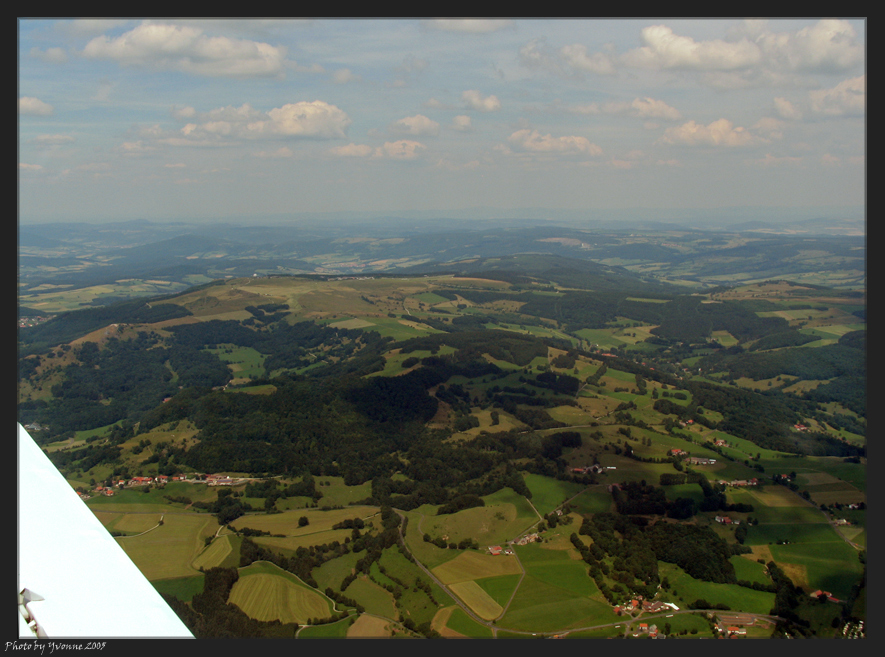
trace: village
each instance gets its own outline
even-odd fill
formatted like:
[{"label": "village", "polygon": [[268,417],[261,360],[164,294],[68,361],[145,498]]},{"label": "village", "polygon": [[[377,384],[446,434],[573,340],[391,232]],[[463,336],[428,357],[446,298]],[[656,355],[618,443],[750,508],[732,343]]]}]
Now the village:
[{"label": "village", "polygon": [[[239,478],[235,479],[223,474],[207,474],[193,473],[189,475],[179,474],[171,476],[164,475],[150,476],[134,476],[128,479],[121,479],[116,481],[113,486],[106,486],[98,485],[92,490],[96,495],[113,496],[117,490],[148,486],[165,486],[168,482],[204,483],[210,486],[232,486],[250,480]],[[91,495],[78,489],[77,494],[84,500],[91,499]]]}]

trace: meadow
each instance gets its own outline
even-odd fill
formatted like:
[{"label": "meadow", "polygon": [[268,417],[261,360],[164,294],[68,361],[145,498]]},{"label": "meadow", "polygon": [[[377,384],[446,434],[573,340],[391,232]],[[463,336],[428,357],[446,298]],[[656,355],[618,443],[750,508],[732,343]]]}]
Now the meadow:
[{"label": "meadow", "polygon": [[163,525],[143,535],[117,539],[121,547],[139,568],[148,580],[154,581],[162,579],[192,576],[199,573],[199,569],[193,565],[194,561],[206,546],[205,539],[214,535],[219,526],[215,516],[202,514],[166,513]]}]

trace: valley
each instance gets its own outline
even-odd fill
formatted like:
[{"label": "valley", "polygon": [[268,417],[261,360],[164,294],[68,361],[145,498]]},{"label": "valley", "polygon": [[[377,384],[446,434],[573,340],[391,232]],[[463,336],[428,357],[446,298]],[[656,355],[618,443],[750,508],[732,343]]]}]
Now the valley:
[{"label": "valley", "polygon": [[[697,256],[698,242],[636,229],[620,240],[621,255],[597,259],[554,253],[485,253],[478,238],[453,261],[390,271],[368,265],[437,256],[403,251],[406,241],[379,236],[354,267],[353,251],[319,254],[309,272],[237,264],[228,251],[213,270],[198,256],[185,274],[128,270],[126,283],[149,274],[152,288],[123,287],[122,276],[100,291],[73,269],[22,277],[20,305],[53,316],[19,332],[18,418],[196,637],[532,637],[563,638],[836,637],[859,632],[866,615],[866,305],[863,265],[806,248],[787,265],[760,251],[743,269],[704,258],[627,258],[626,247],[663,240]],[[531,237],[557,249],[580,249],[588,242],[561,231]],[[367,248],[355,238],[338,244]]]}]

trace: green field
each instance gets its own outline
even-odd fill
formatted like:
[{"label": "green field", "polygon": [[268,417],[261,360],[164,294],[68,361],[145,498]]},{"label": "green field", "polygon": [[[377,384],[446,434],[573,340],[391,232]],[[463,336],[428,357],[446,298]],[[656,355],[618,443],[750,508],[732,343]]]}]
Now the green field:
[{"label": "green field", "polygon": [[340,586],[342,582],[352,571],[356,563],[362,556],[358,554],[349,552],[341,556],[325,562],[311,573],[318,585],[318,589],[323,591],[327,588],[331,588],[336,591],[340,591]]},{"label": "green field", "polygon": [[750,555],[734,555],[729,560],[735,568],[735,574],[738,581],[742,580],[764,584],[769,584],[771,581],[767,574],[765,565],[760,563]]},{"label": "green field", "polygon": [[363,606],[368,613],[392,619],[396,619],[398,615],[392,594],[374,582],[365,577],[356,577],[343,593]]},{"label": "green field", "polygon": [[575,496],[584,490],[585,486],[567,481],[563,481],[549,477],[529,473],[524,475],[525,482],[532,494],[531,503],[541,515],[546,515],[563,504],[567,500]]},{"label": "green field", "polygon": [[192,576],[200,572],[193,564],[194,560],[205,548],[205,538],[214,534],[218,527],[218,522],[214,516],[194,514],[166,514],[163,525],[154,530],[140,536],[117,539],[123,549],[149,580],[154,580]]},{"label": "green field", "polygon": [[780,565],[796,584],[808,591],[819,589],[829,591],[841,600],[848,598],[853,584],[858,581],[863,569],[856,550],[842,540],[838,539],[826,542],[793,543],[785,545],[771,545],[769,548],[776,562]]},{"label": "green field", "polygon": [[261,377],[265,375],[264,364],[265,356],[251,347],[243,347],[231,344],[218,344],[215,349],[206,349],[216,355],[227,364],[236,382],[246,379],[252,379]]},{"label": "green field", "polygon": [[450,629],[466,637],[481,638],[491,638],[493,632],[489,628],[476,622],[470,617],[459,607],[452,610],[446,625]]},{"label": "green field", "polygon": [[[341,509],[332,509],[324,511],[320,508],[302,509],[295,509],[276,514],[247,514],[236,519],[230,525],[236,529],[247,527],[285,536],[302,537],[332,530],[333,525],[348,519],[352,519],[358,517],[365,520],[374,516],[378,513],[377,507],[361,506],[351,506]],[[300,517],[307,517],[309,523],[305,526],[299,526]]]},{"label": "green field", "polygon": [[[539,520],[538,516],[524,497],[518,495],[508,487],[484,498],[485,506],[466,509],[453,514],[416,516],[414,511],[410,513],[409,536],[413,536],[412,528],[420,524],[420,532],[416,531],[414,539],[410,539],[410,547],[419,555],[430,560],[426,565],[432,568],[452,557],[429,549],[440,550],[423,542],[423,534],[427,533],[433,538],[445,535],[449,537],[446,541],[457,543],[466,538],[471,538],[477,541],[481,546],[498,545],[521,534]],[[416,541],[421,541],[425,545],[419,545]]]},{"label": "green field", "polygon": [[190,602],[194,595],[203,592],[204,582],[204,575],[202,574],[178,578],[158,580],[151,583],[158,592],[168,594],[186,602]]},{"label": "green field", "polygon": [[612,498],[605,485],[596,485],[587,488],[576,497],[572,499],[569,503],[574,512],[582,514],[590,514],[611,511],[613,502]]},{"label": "green field", "polygon": [[551,631],[617,621],[617,617],[610,606],[601,595],[592,579],[588,576],[586,564],[571,557],[573,550],[557,550],[547,549],[538,544],[515,547],[517,554],[527,574],[519,586],[506,613],[498,622],[499,627],[526,630],[537,632]]},{"label": "green field", "polygon": [[331,623],[309,626],[303,626],[299,629],[297,637],[300,639],[310,639],[333,638],[342,639],[347,637],[347,633],[353,622],[353,618],[347,618]]},{"label": "green field", "polygon": [[[678,598],[673,600],[680,608],[684,608],[688,605],[699,599],[705,600],[714,605],[719,604],[727,605],[732,611],[740,611],[764,614],[768,614],[774,603],[774,593],[764,592],[738,586],[734,584],[722,584],[702,581],[693,578],[676,565],[663,562],[659,562],[659,574],[662,579],[666,576],[670,583],[670,591],[678,593]],[[670,595],[671,599],[675,596]]]}]

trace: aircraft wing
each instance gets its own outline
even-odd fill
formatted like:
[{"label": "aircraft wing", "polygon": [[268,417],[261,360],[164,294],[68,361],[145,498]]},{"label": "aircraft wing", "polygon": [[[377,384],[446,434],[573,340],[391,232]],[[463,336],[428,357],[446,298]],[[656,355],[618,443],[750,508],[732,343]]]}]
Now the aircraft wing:
[{"label": "aircraft wing", "polygon": [[18,427],[19,534],[18,550],[19,638],[193,638],[192,634],[72,488],[19,422]]}]

